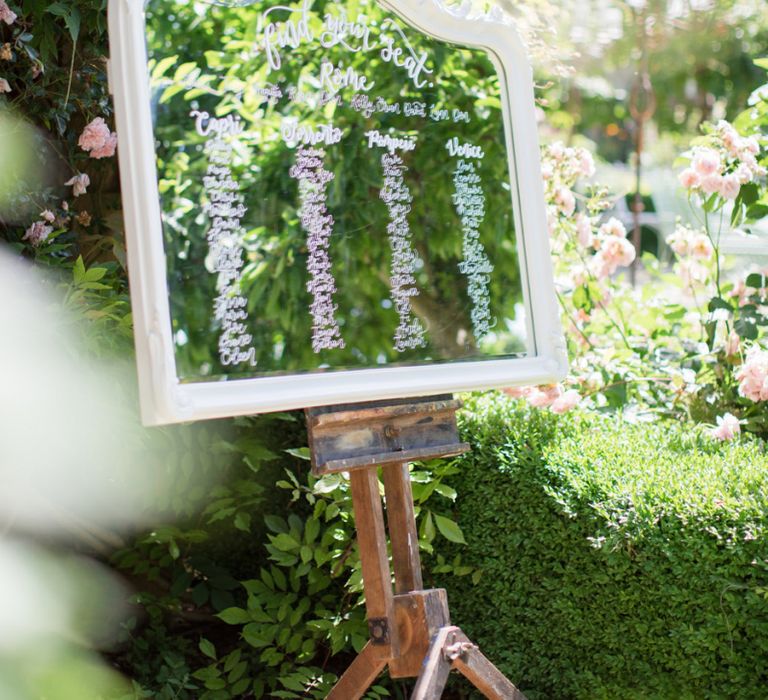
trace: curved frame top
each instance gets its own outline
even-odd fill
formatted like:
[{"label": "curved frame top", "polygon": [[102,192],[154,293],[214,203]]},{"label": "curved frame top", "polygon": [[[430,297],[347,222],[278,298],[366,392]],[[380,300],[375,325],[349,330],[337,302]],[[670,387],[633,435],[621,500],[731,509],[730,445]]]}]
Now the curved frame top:
[{"label": "curved frame top", "polygon": [[486,19],[464,19],[442,8],[435,0],[376,0],[423,34],[461,46],[486,50],[499,71],[510,169],[517,191],[512,193],[528,327],[528,356],[521,358],[330,372],[184,384],[177,379],[172,332],[155,158],[145,31],[144,0],[109,0],[110,74],[120,145],[120,166],[143,422],[154,425],[335,404],[554,382],[566,376],[568,363],[556,299],[550,254],[535,114],[532,72],[522,43],[513,27]]}]

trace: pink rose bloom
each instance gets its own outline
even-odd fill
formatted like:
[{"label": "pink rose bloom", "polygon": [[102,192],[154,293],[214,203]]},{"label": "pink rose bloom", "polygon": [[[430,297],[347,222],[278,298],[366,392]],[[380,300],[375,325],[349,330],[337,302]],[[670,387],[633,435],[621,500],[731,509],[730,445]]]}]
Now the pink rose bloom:
[{"label": "pink rose bloom", "polygon": [[718,174],[712,174],[703,177],[700,184],[701,189],[707,194],[719,193],[722,187],[723,177]]},{"label": "pink rose bloom", "polygon": [[566,187],[559,187],[555,193],[554,202],[565,216],[570,217],[574,213],[576,205],[575,197],[572,191]]},{"label": "pink rose bloom", "polygon": [[631,265],[637,255],[634,247],[628,240],[614,236],[605,239],[600,250],[593,258],[591,262],[593,266],[593,272],[599,279],[603,279],[615,273],[619,267],[625,267]]},{"label": "pink rose bloom", "polygon": [[10,25],[14,23],[17,19],[17,15],[11,11],[5,0],[0,0],[0,21],[4,21],[6,24]]},{"label": "pink rose bloom", "polygon": [[549,150],[549,155],[556,161],[560,161],[564,158],[565,154],[565,148],[562,142],[558,141],[550,145]]},{"label": "pink rose bloom", "polygon": [[45,221],[48,223],[53,223],[55,219],[55,215],[51,211],[46,209],[42,213],[41,211],[40,217]]},{"label": "pink rose bloom", "polygon": [[693,257],[702,260],[708,260],[712,257],[714,250],[710,240],[705,234],[698,234],[693,240],[690,248],[690,252]]},{"label": "pink rose bloom", "polygon": [[531,387],[514,387],[510,388],[503,389],[503,393],[515,399],[525,398],[531,393],[532,389]]},{"label": "pink rose bloom", "polygon": [[729,413],[725,413],[722,417],[717,416],[717,427],[711,431],[711,435],[716,439],[722,441],[729,441],[735,438],[741,431],[739,419]]},{"label": "pink rose bloom", "polygon": [[690,190],[699,186],[700,182],[700,178],[696,171],[691,168],[686,168],[679,176],[679,181],[684,188]]},{"label": "pink rose bloom", "polygon": [[550,408],[551,411],[556,414],[563,414],[570,411],[578,405],[581,401],[581,397],[577,390],[569,390],[553,402]]},{"label": "pink rose bloom", "polygon": [[576,221],[577,239],[580,245],[586,248],[592,246],[593,240],[592,227],[589,218],[581,214],[579,214]]},{"label": "pink rose bloom", "polygon": [[4,78],[0,78],[0,93],[6,93],[11,91],[11,89],[10,85],[6,79]]},{"label": "pink rose bloom", "polygon": [[558,385],[547,387],[539,387],[531,389],[527,397],[529,405],[536,408],[544,408],[549,406],[559,398],[562,394],[562,388]]},{"label": "pink rose bloom", "polygon": [[84,129],[78,140],[78,144],[82,150],[89,152],[90,156],[94,158],[98,158],[109,157],[114,155],[117,139],[116,134],[112,133],[102,117],[97,117],[90,122]]},{"label": "pink rose bloom", "polygon": [[579,172],[585,177],[589,178],[595,175],[595,165],[593,157],[590,152],[583,148],[577,150],[579,161]]},{"label": "pink rose bloom", "polygon": [[623,223],[614,217],[612,217],[600,227],[600,233],[613,237],[626,238],[627,232]]},{"label": "pink rose bloom", "polygon": [[729,174],[722,178],[720,189],[719,191],[721,196],[725,199],[734,200],[738,197],[741,187],[740,178],[735,174]]},{"label": "pink rose bloom", "polygon": [[755,156],[759,153],[760,149],[759,144],[756,138],[752,136],[742,139],[741,146],[743,150],[752,155]]},{"label": "pink rose bloom", "polygon": [[111,157],[115,154],[117,143],[117,134],[113,132],[101,147],[93,149],[90,153],[90,157],[96,159]]},{"label": "pink rose bloom", "polygon": [[694,157],[692,163],[693,170],[702,178],[719,172],[721,168],[721,159],[718,152],[710,148],[697,148],[694,153]]},{"label": "pink rose bloom", "polygon": [[755,402],[768,400],[768,352],[754,347],[748,354],[745,362],[734,375],[739,382],[739,394]]},{"label": "pink rose bloom", "polygon": [[26,231],[23,240],[29,241],[34,247],[38,247],[45,242],[53,231],[52,227],[47,225],[40,221],[35,221]]},{"label": "pink rose bloom", "polygon": [[740,163],[733,175],[737,178],[740,184],[746,184],[750,182],[753,177],[753,173],[751,169],[744,163]]},{"label": "pink rose bloom", "polygon": [[727,357],[733,357],[739,354],[740,348],[740,337],[735,331],[731,331],[726,341],[725,348],[725,353]]},{"label": "pink rose bloom", "polygon": [[73,187],[73,196],[76,197],[87,193],[87,188],[90,184],[90,180],[88,174],[78,174],[66,182],[65,185]]}]

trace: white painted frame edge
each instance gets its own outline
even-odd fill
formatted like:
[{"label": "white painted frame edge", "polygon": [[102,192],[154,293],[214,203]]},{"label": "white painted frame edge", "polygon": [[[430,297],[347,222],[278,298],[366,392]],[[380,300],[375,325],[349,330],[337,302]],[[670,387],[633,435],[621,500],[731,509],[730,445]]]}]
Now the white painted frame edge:
[{"label": "white painted frame edge", "polygon": [[529,358],[446,363],[424,366],[379,368],[183,384],[177,378],[171,323],[148,80],[144,11],[144,0],[109,0],[110,74],[120,146],[120,165],[142,417],[148,426],[335,404],[420,396],[559,381],[567,374],[568,360],[555,295],[547,229],[535,113],[532,72],[522,43],[512,27],[483,20],[463,20],[442,9],[435,0],[378,0],[383,5],[426,34],[458,45],[487,50],[495,61],[505,93],[504,111],[508,135],[509,169],[518,191],[513,196],[528,324]]}]

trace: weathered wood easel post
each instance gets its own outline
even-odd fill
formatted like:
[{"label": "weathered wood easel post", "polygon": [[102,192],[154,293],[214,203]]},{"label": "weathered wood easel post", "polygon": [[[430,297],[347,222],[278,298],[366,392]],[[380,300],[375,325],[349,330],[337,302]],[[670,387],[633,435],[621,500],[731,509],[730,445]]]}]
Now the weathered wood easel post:
[{"label": "weathered wood easel post", "polygon": [[[392,678],[418,678],[411,700],[436,700],[440,698],[452,668],[457,670],[469,679],[485,696],[494,700],[525,700],[523,694],[492,665],[458,627],[451,625],[445,590],[424,590],[408,462],[412,461],[458,455],[470,449],[458,436],[455,413],[460,404],[449,395],[418,400],[346,405],[306,410],[314,475],[349,472],[366,601],[370,641],[329,694],[329,700],[353,700],[360,698],[387,665]],[[384,519],[378,479],[378,467],[382,468],[394,577],[393,592]]]}]

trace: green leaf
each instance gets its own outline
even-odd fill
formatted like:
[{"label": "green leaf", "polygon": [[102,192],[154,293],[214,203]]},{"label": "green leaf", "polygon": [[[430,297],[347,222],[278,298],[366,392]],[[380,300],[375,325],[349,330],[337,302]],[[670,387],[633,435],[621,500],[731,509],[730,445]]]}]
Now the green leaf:
[{"label": "green leaf", "polygon": [[272,515],[266,515],[264,518],[265,523],[270,530],[276,533],[283,533],[288,531],[288,526],[284,519],[278,516]]},{"label": "green leaf", "polygon": [[214,660],[217,658],[215,648],[213,644],[205,638],[201,638],[199,642],[199,648],[202,653],[206,656]]},{"label": "green leaf", "polygon": [[304,447],[300,448],[294,448],[283,450],[287,453],[293,456],[303,460],[310,461],[311,459],[310,452],[308,447]]},{"label": "green leaf", "polygon": [[320,522],[315,518],[309,518],[306,522],[305,526],[304,539],[307,544],[311,544],[315,541],[320,530]]},{"label": "green leaf", "polygon": [[747,318],[741,318],[734,323],[734,328],[737,334],[742,338],[750,340],[756,340],[758,336],[758,328],[754,318],[749,317]]},{"label": "green leaf", "polygon": [[751,287],[756,289],[760,289],[768,287],[768,279],[765,275],[757,273],[752,274],[748,275],[745,282],[747,287]]},{"label": "green leaf", "polygon": [[73,42],[76,42],[79,36],[81,24],[81,18],[79,10],[75,7],[73,7],[71,13],[64,17],[64,20]]},{"label": "green leaf", "polygon": [[576,288],[572,296],[572,300],[575,307],[587,311],[591,310],[592,306],[589,292],[586,286],[581,286]]},{"label": "green leaf", "polygon": [[248,612],[242,608],[232,607],[224,610],[217,615],[221,620],[230,625],[245,624],[251,621],[251,618]]},{"label": "green leaf", "polygon": [[83,259],[81,254],[77,259],[74,264],[73,269],[73,279],[76,285],[83,281],[86,273],[85,267]]},{"label": "green leaf", "polygon": [[238,512],[234,519],[234,524],[236,528],[244,532],[250,532],[251,528],[251,517],[248,513]]},{"label": "green leaf", "polygon": [[423,520],[420,529],[420,538],[429,544],[435,539],[436,534],[432,512],[428,512],[426,516]]},{"label": "green leaf", "polygon": [[452,542],[462,544],[466,544],[463,534],[458,524],[454,521],[446,517],[437,514],[433,514],[437,528],[445,538]]},{"label": "green leaf", "polygon": [[717,309],[724,309],[732,312],[733,308],[731,304],[724,299],[717,297],[713,297],[710,301],[708,307],[709,312],[713,312]]},{"label": "green leaf", "polygon": [[434,490],[440,495],[453,501],[457,498],[457,494],[456,490],[444,484],[437,484]]},{"label": "green leaf", "polygon": [[247,643],[257,649],[266,647],[270,645],[272,640],[268,636],[262,625],[252,623],[245,626],[242,633],[243,637]]},{"label": "green leaf", "polygon": [[299,542],[293,538],[289,533],[282,533],[270,538],[273,545],[278,549],[285,552],[289,552],[299,547]]},{"label": "green leaf", "polygon": [[61,17],[66,17],[70,13],[70,9],[61,3],[59,2],[54,2],[46,8],[46,12]]}]

